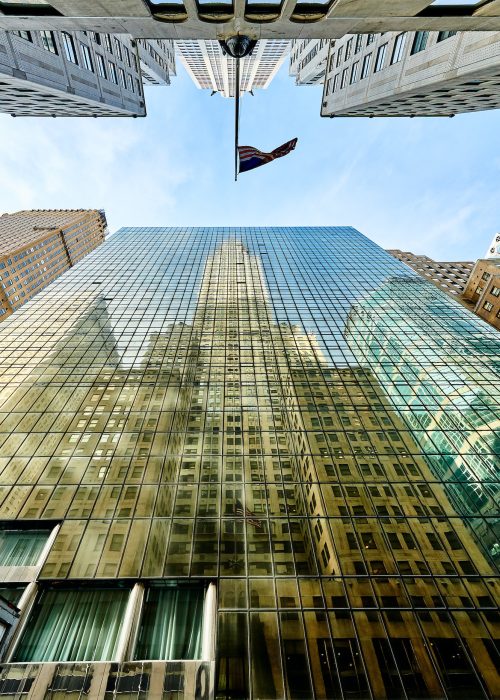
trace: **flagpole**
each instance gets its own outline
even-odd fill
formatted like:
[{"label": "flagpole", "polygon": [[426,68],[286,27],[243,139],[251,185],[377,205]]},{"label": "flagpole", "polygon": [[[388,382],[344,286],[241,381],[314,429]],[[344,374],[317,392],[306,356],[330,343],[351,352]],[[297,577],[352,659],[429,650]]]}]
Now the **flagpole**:
[{"label": "flagpole", "polygon": [[238,173],[238,152],[239,130],[239,111],[240,89],[240,58],[235,58],[236,65],[235,68],[235,181],[237,181]]}]

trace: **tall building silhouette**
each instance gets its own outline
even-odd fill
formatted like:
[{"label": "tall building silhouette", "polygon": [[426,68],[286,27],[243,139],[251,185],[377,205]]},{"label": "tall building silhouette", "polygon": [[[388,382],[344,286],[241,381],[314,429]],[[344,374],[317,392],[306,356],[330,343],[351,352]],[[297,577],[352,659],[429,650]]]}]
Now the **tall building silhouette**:
[{"label": "tall building silhouette", "polygon": [[172,698],[475,698],[494,697],[498,688],[496,563],[499,553],[495,502],[498,495],[498,390],[493,380],[500,344],[496,332],[350,227],[321,228],[123,229],[1,327],[0,461],[0,589],[7,611],[0,681],[1,697]]}]

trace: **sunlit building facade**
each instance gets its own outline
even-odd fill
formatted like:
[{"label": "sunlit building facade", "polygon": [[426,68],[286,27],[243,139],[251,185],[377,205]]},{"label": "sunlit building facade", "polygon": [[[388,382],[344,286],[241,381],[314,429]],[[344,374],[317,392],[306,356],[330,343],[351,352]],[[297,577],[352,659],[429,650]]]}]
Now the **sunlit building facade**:
[{"label": "sunlit building facade", "polygon": [[4,607],[0,693],[2,698],[181,699],[284,699],[489,698],[498,697],[498,536],[497,523],[499,432],[498,333],[349,226],[321,228],[123,228],[83,262],[31,301],[0,328],[0,592]]},{"label": "sunlit building facade", "polygon": [[0,216],[0,322],[2,322],[45,287],[104,242],[107,231],[107,223],[104,211],[100,210],[25,210],[10,214],[6,213]]}]

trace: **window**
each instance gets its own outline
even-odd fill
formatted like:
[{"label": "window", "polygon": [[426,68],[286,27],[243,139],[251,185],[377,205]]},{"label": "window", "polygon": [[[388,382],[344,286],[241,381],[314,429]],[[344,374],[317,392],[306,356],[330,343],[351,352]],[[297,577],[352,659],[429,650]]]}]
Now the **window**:
[{"label": "window", "polygon": [[124,46],[125,61],[130,68],[131,66],[130,53],[128,48]]},{"label": "window", "polygon": [[357,62],[354,62],[351,69],[350,84],[356,83],[359,66],[359,61],[355,61]]},{"label": "window", "polygon": [[36,566],[49,535],[49,530],[0,530],[0,566]]},{"label": "window", "polygon": [[371,61],[372,53],[365,55],[363,59],[362,69],[360,78],[363,79],[367,77],[369,73]]},{"label": "window", "polygon": [[489,273],[485,272],[484,272],[481,277],[482,280],[487,281],[488,281],[491,275]]},{"label": "window", "polygon": [[95,32],[93,32],[92,35],[92,37],[95,43],[96,43],[99,45],[101,45],[101,38],[99,33]]},{"label": "window", "polygon": [[105,78],[107,77],[104,59],[102,55],[96,53],[97,72],[101,77]]},{"label": "window", "polygon": [[406,33],[401,33],[396,37],[395,41],[391,60],[391,64],[397,63],[397,62],[401,61],[403,57],[406,40]]},{"label": "window", "polygon": [[356,38],[355,48],[354,53],[356,54],[360,51],[362,47],[363,35],[359,34]]},{"label": "window", "polygon": [[117,72],[115,66],[112,62],[108,62],[108,64],[110,80],[116,84],[118,84]]},{"label": "window", "polygon": [[425,50],[428,38],[429,32],[427,31],[416,31],[411,51],[411,55],[413,55],[424,50]]},{"label": "window", "polygon": [[28,41],[32,42],[32,39],[31,32],[24,30],[20,30],[12,32],[21,38],[22,38]]},{"label": "window", "polygon": [[440,42],[457,34],[457,31],[442,31],[438,33],[437,42]]},{"label": "window", "polygon": [[119,68],[118,71],[120,82],[121,86],[125,89],[126,89],[126,78],[124,70],[121,68]]},{"label": "window", "polygon": [[108,34],[104,34],[104,43],[106,50],[112,53],[112,49],[111,40],[110,36]]},{"label": "window", "polygon": [[122,55],[121,44],[119,40],[115,37],[113,37],[114,44],[116,56],[121,60],[122,60]]},{"label": "window", "polygon": [[136,659],[160,660],[199,659],[201,655],[204,599],[204,588],[183,588],[171,586],[152,586],[146,591],[141,622],[135,654]]},{"label": "window", "polygon": [[79,64],[77,58],[74,44],[73,39],[69,33],[65,32],[61,32],[61,35],[63,43],[64,50],[67,60],[77,65]]},{"label": "window", "polygon": [[345,52],[345,60],[349,59],[351,57],[353,45],[353,38],[349,39],[346,45]]},{"label": "window", "polygon": [[42,662],[47,661],[100,661],[113,660],[129,594],[128,589],[94,589],[86,587],[73,589],[43,589],[38,596],[26,628],[15,651],[14,661]]},{"label": "window", "polygon": [[378,48],[375,65],[374,72],[378,72],[382,69],[384,65],[387,48],[387,43]]},{"label": "window", "polygon": [[133,78],[132,77],[129,73],[127,76],[128,80],[128,89],[132,92],[134,92]]},{"label": "window", "polygon": [[51,31],[40,31],[40,35],[43,47],[48,51],[55,54],[58,54],[53,32]]},{"label": "window", "polygon": [[336,66],[339,67],[340,64],[342,60],[342,54],[343,50],[342,47],[340,47],[337,54]]},{"label": "window", "polygon": [[342,75],[340,89],[342,89],[346,86],[348,78],[348,68],[347,68],[343,70]]},{"label": "window", "polygon": [[80,43],[81,52],[83,57],[83,63],[85,68],[90,71],[94,72],[94,70],[91,53],[90,49],[86,44]]},{"label": "window", "polygon": [[368,34],[367,35],[367,39],[366,44],[367,46],[371,44],[375,39],[375,34],[370,33]]},{"label": "window", "polygon": [[490,292],[491,295],[495,297],[499,297],[500,295],[500,287],[494,286],[493,286]]},{"label": "window", "polygon": [[485,303],[484,301],[483,308],[488,312],[489,312],[493,309],[493,305],[491,302],[487,301]]}]

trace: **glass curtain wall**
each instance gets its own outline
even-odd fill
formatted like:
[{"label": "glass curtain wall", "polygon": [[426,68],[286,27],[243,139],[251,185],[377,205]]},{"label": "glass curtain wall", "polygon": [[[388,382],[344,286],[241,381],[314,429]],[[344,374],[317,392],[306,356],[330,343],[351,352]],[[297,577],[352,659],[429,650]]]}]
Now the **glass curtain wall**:
[{"label": "glass curtain wall", "polygon": [[[218,699],[327,700],[404,698],[481,699],[496,697],[500,683],[498,593],[498,441],[500,340],[497,332],[458,305],[352,228],[124,229],[1,325],[0,343],[0,519],[62,522],[40,576],[40,587],[54,598],[48,607],[37,602],[16,659],[50,658],[50,646],[37,641],[50,628],[63,651],[77,643],[69,623],[64,641],[52,619],[56,599],[65,608],[63,586],[78,592],[84,584],[102,589],[115,580],[130,588],[131,582],[216,582],[218,611],[217,657]],[[140,657],[195,654],[197,629],[186,627],[189,607],[160,590],[146,593]],[[152,676],[162,668],[157,687],[191,688],[182,674],[204,662],[147,664],[137,658],[115,672]],[[117,621],[104,615],[94,619],[109,645],[99,642],[95,659],[114,653],[110,635]],[[169,610],[181,621],[173,634]]]}]

